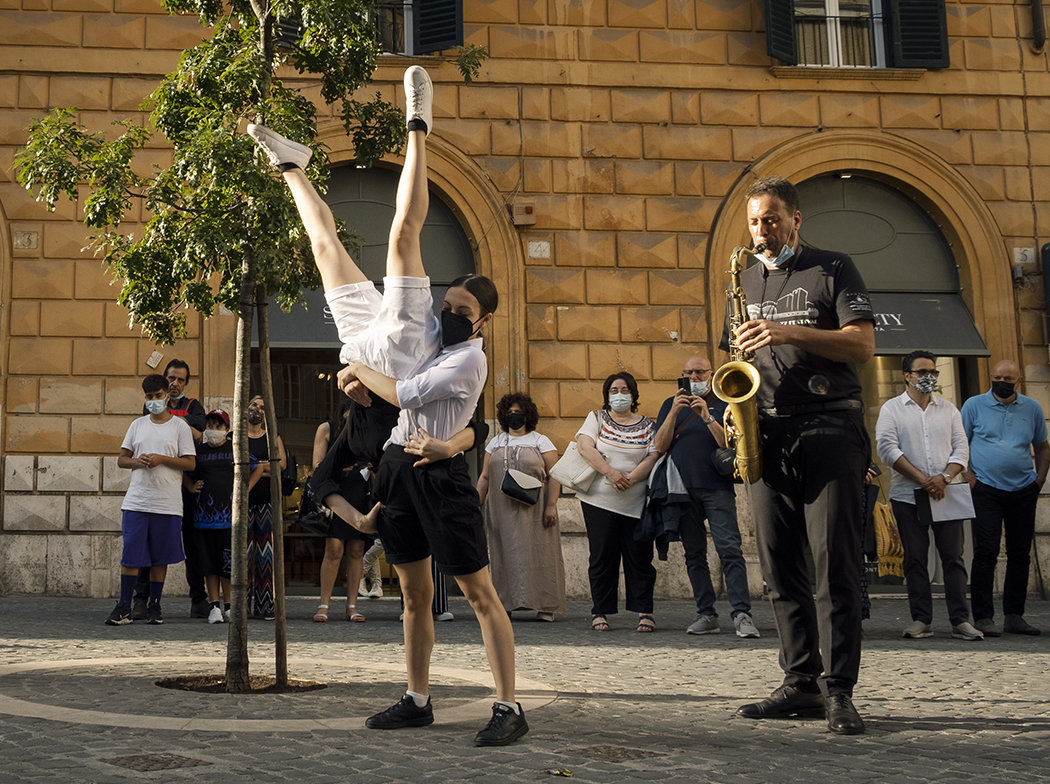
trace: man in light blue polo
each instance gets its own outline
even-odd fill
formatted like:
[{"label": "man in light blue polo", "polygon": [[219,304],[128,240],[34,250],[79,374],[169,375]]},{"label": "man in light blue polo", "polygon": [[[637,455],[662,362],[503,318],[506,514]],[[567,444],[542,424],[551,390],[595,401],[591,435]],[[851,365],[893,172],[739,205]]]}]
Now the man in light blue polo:
[{"label": "man in light blue polo", "polygon": [[[967,399],[961,411],[964,428],[970,443],[970,469],[965,473],[972,489],[975,514],[972,524],[974,554],[971,569],[971,600],[975,626],[987,637],[998,637],[1003,632],[1038,636],[1040,630],[1027,623],[1023,617],[1028,586],[1029,568],[1037,500],[1050,468],[1050,450],[1044,413],[1036,401],[1016,391],[1022,380],[1019,366],[1011,360],[1001,360],[992,369],[990,392]],[[1003,629],[994,622],[993,588],[995,568],[1004,529],[1006,544],[1007,564],[1003,592]]]}]

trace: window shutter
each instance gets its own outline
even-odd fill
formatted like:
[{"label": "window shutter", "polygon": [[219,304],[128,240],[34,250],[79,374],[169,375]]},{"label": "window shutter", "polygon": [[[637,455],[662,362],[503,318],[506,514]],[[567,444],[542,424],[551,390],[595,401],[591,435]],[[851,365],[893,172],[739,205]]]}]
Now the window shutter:
[{"label": "window shutter", "polygon": [[947,68],[950,64],[944,0],[884,0],[888,8],[889,18],[885,28],[888,37],[887,50],[890,55],[890,67],[905,68]]},{"label": "window shutter", "polygon": [[791,65],[796,65],[798,61],[796,50],[794,0],[765,0],[765,13],[767,53],[771,56]]},{"label": "window shutter", "polygon": [[414,54],[427,54],[462,45],[463,41],[463,23],[462,0],[415,0],[416,23],[414,33]]}]

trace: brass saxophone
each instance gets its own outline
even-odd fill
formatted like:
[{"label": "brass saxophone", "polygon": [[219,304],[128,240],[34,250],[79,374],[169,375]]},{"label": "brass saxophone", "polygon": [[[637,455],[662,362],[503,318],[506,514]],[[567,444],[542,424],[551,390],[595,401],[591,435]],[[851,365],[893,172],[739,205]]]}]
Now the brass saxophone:
[{"label": "brass saxophone", "polygon": [[758,429],[757,394],[760,384],[759,374],[753,365],[754,354],[741,350],[735,330],[748,320],[746,298],[740,282],[743,258],[765,251],[765,246],[761,244],[753,250],[738,246],[731,257],[730,268],[732,287],[727,293],[730,308],[729,329],[729,352],[731,360],[720,367],[713,376],[712,388],[717,397],[728,404],[724,419],[724,426],[727,431],[727,445],[736,450],[735,476],[750,484],[758,481],[762,473],[761,443]]}]

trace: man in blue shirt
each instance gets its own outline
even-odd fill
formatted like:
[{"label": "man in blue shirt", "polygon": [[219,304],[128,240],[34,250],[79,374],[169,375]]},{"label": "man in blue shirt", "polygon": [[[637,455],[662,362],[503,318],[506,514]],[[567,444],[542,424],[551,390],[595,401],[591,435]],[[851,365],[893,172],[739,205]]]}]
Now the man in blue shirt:
[{"label": "man in blue shirt", "polygon": [[[1037,635],[1041,632],[1023,619],[1028,585],[1030,554],[1033,540],[1036,505],[1050,465],[1050,448],[1044,414],[1036,401],[1015,391],[1022,380],[1019,367],[1014,361],[1002,360],[993,367],[991,391],[968,399],[962,409],[963,426],[970,443],[970,469],[965,473],[972,489],[975,514],[972,524],[974,554],[971,569],[971,599],[975,625],[987,637],[999,637],[1001,632]],[[995,568],[1004,529],[1006,542],[1007,565],[1003,590],[1003,630],[995,623],[992,595]]]},{"label": "man in blue shirt", "polygon": [[725,435],[722,427],[725,405],[711,391],[712,367],[707,357],[694,356],[685,361],[682,377],[690,380],[690,394],[681,389],[675,396],[664,401],[658,417],[654,443],[660,453],[668,452],[688,492],[690,504],[679,520],[678,534],[684,546],[687,572],[697,606],[697,617],[686,633],[699,635],[719,632],[718,616],[714,606],[715,596],[707,558],[707,533],[703,524],[706,517],[716,550],[721,561],[728,599],[732,607],[732,617],[737,636],[756,639],[760,635],[752,620],[746,563],[742,554],[733,482],[715,470],[711,455],[716,448],[725,446]]}]

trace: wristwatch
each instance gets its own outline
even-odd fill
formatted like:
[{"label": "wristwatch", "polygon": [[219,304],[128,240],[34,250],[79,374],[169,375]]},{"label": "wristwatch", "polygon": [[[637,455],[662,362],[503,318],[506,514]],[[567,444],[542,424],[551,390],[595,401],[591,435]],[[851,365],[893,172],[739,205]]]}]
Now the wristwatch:
[{"label": "wristwatch", "polygon": [[709,425],[715,421],[713,417],[709,418],[710,419],[704,420],[702,418],[702,422],[706,425]]},{"label": "wristwatch", "polygon": [[953,477],[946,472],[943,472],[942,475],[946,482],[946,483],[950,484],[952,482],[953,478]]}]

